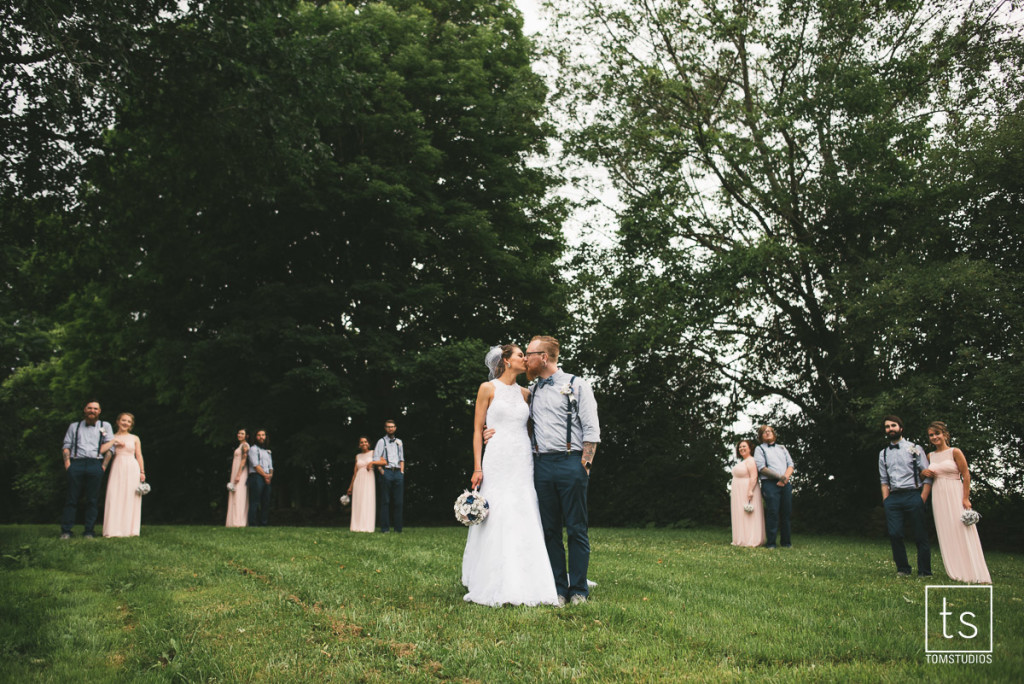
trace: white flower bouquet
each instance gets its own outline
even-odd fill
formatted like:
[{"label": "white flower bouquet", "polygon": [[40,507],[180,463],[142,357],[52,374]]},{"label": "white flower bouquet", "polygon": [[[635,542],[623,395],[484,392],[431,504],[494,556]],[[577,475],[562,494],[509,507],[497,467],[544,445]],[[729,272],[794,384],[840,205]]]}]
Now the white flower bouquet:
[{"label": "white flower bouquet", "polygon": [[144,482],[140,483],[136,489],[136,493],[141,496],[148,494],[151,490],[150,484]]},{"label": "white flower bouquet", "polygon": [[749,502],[745,504],[743,508],[746,513],[752,513],[754,512],[754,508],[753,504]]},{"label": "white flower bouquet", "polygon": [[350,505],[351,501],[351,499],[349,495],[345,494],[340,497],[339,501],[341,505],[346,506]]},{"label": "white flower bouquet", "polygon": [[962,513],[960,517],[961,522],[966,526],[970,526],[976,524],[981,519],[981,515],[976,510],[970,509],[965,509]]},{"label": "white flower bouquet", "polygon": [[458,497],[454,505],[455,518],[464,525],[469,526],[480,524],[485,520],[489,513],[489,505],[485,498],[484,499],[475,488],[472,492],[464,490],[463,494]]},{"label": "white flower bouquet", "polygon": [[229,492],[235,492],[236,490],[236,485],[232,482],[228,482],[226,487]]}]

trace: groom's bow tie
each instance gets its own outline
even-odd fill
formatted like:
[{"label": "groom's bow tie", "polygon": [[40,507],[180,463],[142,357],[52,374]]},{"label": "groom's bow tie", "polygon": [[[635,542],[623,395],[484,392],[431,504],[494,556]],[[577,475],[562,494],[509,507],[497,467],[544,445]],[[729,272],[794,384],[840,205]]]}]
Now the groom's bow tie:
[{"label": "groom's bow tie", "polygon": [[553,385],[554,383],[553,377],[549,377],[547,378],[539,378],[537,381],[537,385],[536,389],[538,390],[542,388],[546,385]]}]

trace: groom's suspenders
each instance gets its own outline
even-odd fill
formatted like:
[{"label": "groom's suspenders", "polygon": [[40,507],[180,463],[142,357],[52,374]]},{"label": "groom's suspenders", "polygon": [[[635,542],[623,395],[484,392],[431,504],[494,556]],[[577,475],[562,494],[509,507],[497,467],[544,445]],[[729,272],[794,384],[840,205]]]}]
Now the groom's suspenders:
[{"label": "groom's suspenders", "polygon": [[[574,404],[572,400],[573,384],[575,376],[571,376],[569,384],[569,394],[566,395],[567,406],[566,407],[567,414],[566,421],[566,452],[568,456],[571,451],[571,445],[573,413],[572,408]],[[578,410],[578,403],[577,405],[577,412]]]},{"label": "groom's suspenders", "polygon": [[[566,452],[568,455],[571,451],[572,424],[574,415],[578,414],[578,403],[575,404],[576,408],[576,414],[573,411],[574,402],[572,400],[573,384],[576,376],[570,376],[569,387],[570,393],[566,395],[567,406],[566,407],[567,414],[566,419]],[[535,454],[539,453],[535,435],[535,426],[530,432],[531,443]],[[532,404],[535,396],[536,388],[530,394],[529,404],[531,421],[533,416]]]}]

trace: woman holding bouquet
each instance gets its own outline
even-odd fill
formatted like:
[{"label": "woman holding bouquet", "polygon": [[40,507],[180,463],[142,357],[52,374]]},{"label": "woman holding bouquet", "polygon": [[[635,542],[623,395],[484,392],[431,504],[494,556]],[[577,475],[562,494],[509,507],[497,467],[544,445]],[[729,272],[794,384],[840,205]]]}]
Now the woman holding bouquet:
[{"label": "woman holding bouquet", "polygon": [[145,480],[145,472],[140,440],[130,432],[134,425],[134,416],[129,413],[120,413],[115,421],[118,429],[114,436],[111,449],[107,451],[102,465],[109,473],[106,495],[102,531],[104,537],[118,537],[139,536],[141,521],[141,505],[142,497],[135,491]]},{"label": "woman holding bouquet", "polygon": [[[517,384],[516,378],[526,370],[525,354],[517,345],[504,345],[490,350],[484,359],[491,379],[479,387],[476,403],[473,444],[474,464],[472,484],[489,503],[490,513],[483,523],[469,528],[462,569],[462,582],[468,589],[463,600],[491,606],[558,604],[558,597],[544,541],[537,496],[533,479],[533,458],[527,424],[529,418],[528,391]],[[497,430],[489,442],[484,457],[482,433],[484,425]]]},{"label": "woman holding bouquet", "polygon": [[765,545],[766,537],[763,505],[758,487],[759,479],[753,455],[755,446],[752,440],[744,439],[739,442],[735,450],[740,462],[732,469],[733,476],[731,488],[732,545],[755,547]]},{"label": "woman holding bouquet", "polygon": [[239,429],[236,436],[239,444],[233,454],[232,469],[229,484],[233,487],[229,488],[226,527],[246,527],[248,517],[248,493],[247,489],[248,473],[248,455],[249,447],[246,430]]},{"label": "woman holding bouquet", "polygon": [[921,476],[934,479],[931,494],[934,520],[939,542],[942,560],[947,574],[951,579],[971,583],[991,584],[991,578],[984,557],[976,524],[967,525],[960,519],[965,511],[971,510],[970,493],[970,474],[962,450],[949,446],[950,432],[944,422],[936,421],[928,426],[928,437],[935,450],[929,454],[930,468],[921,471]]},{"label": "woman holding bouquet", "polygon": [[386,466],[386,459],[373,460],[373,454],[368,437],[362,436],[359,441],[353,477],[347,492],[351,499],[352,512],[351,517],[350,530],[354,532],[364,532],[373,533],[375,529],[376,493],[375,487],[374,466]]}]

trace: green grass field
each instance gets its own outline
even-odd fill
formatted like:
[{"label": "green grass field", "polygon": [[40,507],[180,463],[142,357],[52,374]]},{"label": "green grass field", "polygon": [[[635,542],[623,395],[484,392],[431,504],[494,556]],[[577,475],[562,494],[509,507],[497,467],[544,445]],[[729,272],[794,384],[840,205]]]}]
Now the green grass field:
[{"label": "green grass field", "polygon": [[994,581],[994,647],[991,664],[933,664],[924,652],[925,584],[947,584],[937,550],[932,555],[937,575],[930,580],[895,577],[887,541],[795,536],[795,549],[733,549],[726,529],[674,530],[593,529],[590,577],[599,583],[587,605],[562,608],[483,607],[463,603],[459,576],[464,528],[409,528],[401,535],[366,535],[335,528],[228,529],[209,527],[144,526],[140,538],[59,541],[56,526],[1,526],[0,531],[0,679],[7,682],[193,681],[540,682],[804,681],[904,682],[909,681],[1022,681],[1024,673],[1024,555],[992,553],[987,557]]}]

